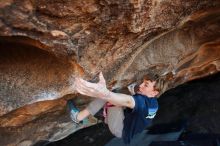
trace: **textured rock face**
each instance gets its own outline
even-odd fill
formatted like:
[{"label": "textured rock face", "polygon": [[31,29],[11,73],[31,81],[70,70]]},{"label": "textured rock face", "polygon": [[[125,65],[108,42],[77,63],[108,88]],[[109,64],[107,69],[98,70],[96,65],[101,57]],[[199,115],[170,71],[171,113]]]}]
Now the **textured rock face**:
[{"label": "textured rock face", "polygon": [[[128,1],[95,1],[91,0],[81,1],[58,1],[27,0],[21,1],[8,0],[0,2],[0,111],[0,126],[2,127],[1,134],[10,135],[7,137],[1,136],[0,138],[3,145],[12,144],[27,143],[30,145],[42,139],[56,140],[68,134],[68,132],[60,132],[62,128],[67,130],[70,122],[64,111],[65,107],[65,100],[75,96],[73,83],[76,76],[82,76],[86,79],[91,80],[99,71],[103,71],[105,77],[108,83],[109,88],[123,87],[133,80],[134,76],[147,72],[151,70],[167,80],[168,89],[188,81],[215,73],[220,70],[220,46],[219,33],[220,27],[219,22],[220,6],[218,0],[208,1],[176,1],[142,0],[136,1],[132,0]],[[86,98],[76,98],[78,105],[85,105],[92,99]],[[35,131],[33,135],[28,136],[30,129]],[[48,123],[51,128],[45,128]],[[38,126],[42,124],[46,126]]]}]

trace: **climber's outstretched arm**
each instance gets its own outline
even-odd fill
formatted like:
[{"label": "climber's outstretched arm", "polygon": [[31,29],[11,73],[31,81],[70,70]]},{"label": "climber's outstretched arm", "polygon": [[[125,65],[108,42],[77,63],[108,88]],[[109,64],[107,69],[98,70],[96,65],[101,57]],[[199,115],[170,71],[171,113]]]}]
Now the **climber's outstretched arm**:
[{"label": "climber's outstretched arm", "polygon": [[100,73],[99,76],[99,82],[97,83],[91,83],[82,79],[83,78],[76,78],[75,83],[76,90],[81,94],[85,95],[102,99],[107,101],[117,106],[122,106],[132,108],[134,108],[135,104],[135,102],[132,96],[124,94],[111,92],[111,91],[107,89],[106,84],[106,82],[104,78],[102,73]]}]

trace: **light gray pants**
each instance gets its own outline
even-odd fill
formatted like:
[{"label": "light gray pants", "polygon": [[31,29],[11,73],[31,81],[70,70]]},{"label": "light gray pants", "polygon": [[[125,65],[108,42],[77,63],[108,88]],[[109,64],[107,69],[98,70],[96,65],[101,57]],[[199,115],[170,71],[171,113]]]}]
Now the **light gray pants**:
[{"label": "light gray pants", "polygon": [[[108,110],[107,114],[106,121],[110,130],[112,134],[119,138],[122,137],[123,124],[124,116],[123,108],[122,107],[114,106],[113,107],[109,107]],[[101,108],[105,105],[106,101],[101,99],[96,99],[90,103],[87,107],[87,109],[90,113],[90,114],[94,116]]]}]

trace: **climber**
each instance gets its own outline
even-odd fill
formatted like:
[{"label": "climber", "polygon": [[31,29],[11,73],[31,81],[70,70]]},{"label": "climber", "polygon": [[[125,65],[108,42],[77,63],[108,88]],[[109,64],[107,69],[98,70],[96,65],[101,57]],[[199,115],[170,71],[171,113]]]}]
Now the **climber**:
[{"label": "climber", "polygon": [[155,116],[158,109],[157,94],[158,96],[160,91],[161,85],[160,79],[152,74],[148,74],[144,76],[142,80],[140,85],[136,85],[138,89],[135,93],[134,88],[136,83],[131,84],[128,88],[132,95],[130,95],[119,93],[114,93],[107,89],[105,80],[101,72],[99,75],[99,83],[94,83],[88,82],[80,78],[76,78],[75,83],[77,91],[81,94],[97,98],[89,104],[85,109],[79,112],[77,108],[73,104],[70,99],[67,103],[68,108],[69,106],[71,119],[76,123],[78,123],[90,115],[95,115],[105,104],[105,110],[107,106],[107,115],[105,121],[107,123],[110,130],[115,137],[123,138],[124,143],[130,143],[130,141],[134,135],[143,131],[150,124],[152,120]]}]

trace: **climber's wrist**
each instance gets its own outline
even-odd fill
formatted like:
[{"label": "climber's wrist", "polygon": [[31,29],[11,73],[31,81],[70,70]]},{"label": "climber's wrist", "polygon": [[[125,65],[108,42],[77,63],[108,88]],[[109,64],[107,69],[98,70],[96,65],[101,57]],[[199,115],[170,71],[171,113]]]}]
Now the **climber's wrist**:
[{"label": "climber's wrist", "polygon": [[110,98],[111,92],[111,91],[107,89],[104,93],[103,98]]}]

